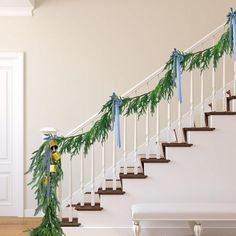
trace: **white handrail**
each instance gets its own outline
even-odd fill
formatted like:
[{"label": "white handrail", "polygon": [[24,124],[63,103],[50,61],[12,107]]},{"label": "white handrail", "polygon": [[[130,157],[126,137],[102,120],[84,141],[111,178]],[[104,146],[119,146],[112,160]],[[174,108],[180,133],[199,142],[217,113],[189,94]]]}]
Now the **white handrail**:
[{"label": "white handrail", "polygon": [[224,29],[224,27],[226,23],[225,21],[224,23],[219,26],[214,30],[205,36],[190,47],[186,50],[183,52],[188,52],[192,50],[202,44],[209,38],[216,35],[223,27]]},{"label": "white handrail", "polygon": [[[129,90],[120,96],[124,97],[128,96],[132,93],[137,90],[149,81],[150,81],[153,79],[162,72],[165,66],[162,66],[162,67],[158,69],[148,76],[143,80],[137,84]],[[200,45],[212,36],[216,35],[225,25],[227,23],[223,23],[215,29],[201,39],[187,49],[183,52],[188,52],[192,50]],[[93,115],[88,119],[81,124],[79,125],[66,135],[67,136],[75,135],[79,131],[87,126],[98,117],[99,117],[100,113],[98,111],[97,113]]]}]

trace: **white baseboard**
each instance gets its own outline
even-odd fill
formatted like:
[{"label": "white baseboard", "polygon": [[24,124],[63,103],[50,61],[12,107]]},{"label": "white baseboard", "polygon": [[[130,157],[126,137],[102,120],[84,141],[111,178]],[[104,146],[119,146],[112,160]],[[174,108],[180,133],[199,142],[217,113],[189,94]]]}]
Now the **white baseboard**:
[{"label": "white baseboard", "polygon": [[34,8],[30,6],[31,7],[0,7],[0,16],[32,16],[33,14],[33,10]]},{"label": "white baseboard", "polygon": [[44,214],[40,213],[36,216],[34,215],[35,211],[35,209],[25,209],[24,212],[24,217],[42,217],[43,215]]}]

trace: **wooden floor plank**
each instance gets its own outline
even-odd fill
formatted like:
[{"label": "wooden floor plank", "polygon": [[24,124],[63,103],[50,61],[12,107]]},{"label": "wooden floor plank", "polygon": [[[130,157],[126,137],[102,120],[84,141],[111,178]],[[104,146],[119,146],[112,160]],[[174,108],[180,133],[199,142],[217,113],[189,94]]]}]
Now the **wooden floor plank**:
[{"label": "wooden floor plank", "polygon": [[28,233],[24,232],[26,229],[38,226],[41,220],[40,218],[27,218],[9,217],[0,217],[0,235],[11,236],[28,236]]}]

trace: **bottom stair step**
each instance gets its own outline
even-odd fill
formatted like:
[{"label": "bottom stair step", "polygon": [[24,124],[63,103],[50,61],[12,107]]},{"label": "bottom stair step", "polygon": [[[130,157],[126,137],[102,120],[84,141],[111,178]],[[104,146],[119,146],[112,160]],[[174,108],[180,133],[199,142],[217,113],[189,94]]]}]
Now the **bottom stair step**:
[{"label": "bottom stair step", "polygon": [[80,203],[76,205],[75,206],[75,210],[80,211],[100,211],[104,209],[100,206],[100,203],[95,203],[94,207],[93,205],[92,207],[91,203],[85,203],[84,206],[81,206]]},{"label": "bottom stair step", "polygon": [[73,218],[71,223],[70,221],[69,223],[69,218],[62,218],[61,225],[63,227],[78,227],[82,224],[78,223],[78,218]]}]

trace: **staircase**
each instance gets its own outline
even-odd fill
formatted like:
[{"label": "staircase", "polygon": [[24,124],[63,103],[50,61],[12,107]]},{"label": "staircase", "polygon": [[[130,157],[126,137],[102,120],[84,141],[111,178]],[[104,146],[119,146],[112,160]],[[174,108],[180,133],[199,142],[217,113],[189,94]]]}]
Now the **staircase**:
[{"label": "staircase", "polygon": [[[178,103],[175,94],[170,102],[162,101],[158,104],[155,115],[151,117],[150,108],[140,120],[135,114],[131,117],[122,117],[122,148],[117,150],[115,140],[115,132],[111,133],[105,144],[94,144],[86,157],[82,152],[78,158],[63,158],[64,174],[64,180],[61,184],[59,193],[62,208],[60,217],[64,219],[62,226],[79,226],[78,221],[85,227],[102,227],[127,228],[127,231],[115,235],[132,235],[130,229],[131,225],[130,208],[133,203],[151,202],[234,202],[236,198],[236,189],[232,180],[236,177],[234,169],[236,165],[235,150],[233,150],[236,134],[236,96],[230,94],[235,92],[236,78],[233,79],[233,64],[232,59],[223,56],[220,68],[215,71],[211,66],[208,71],[202,73],[198,72],[184,73],[182,78],[184,99],[183,104]],[[134,96],[150,90],[157,84],[162,74],[163,66],[122,96]],[[224,29],[223,24],[185,51],[198,50],[214,43]],[[97,113],[67,135],[74,135],[85,131],[91,127],[101,114]],[[164,227],[169,228],[168,222],[153,225],[146,223],[146,228]],[[79,231],[83,236],[79,228],[65,229],[67,235],[76,235]],[[189,234],[185,224],[176,222],[176,227],[185,228],[185,233]],[[49,133],[56,130],[43,131]],[[100,235],[92,233],[87,235]],[[147,231],[145,235],[149,235]]]}]

